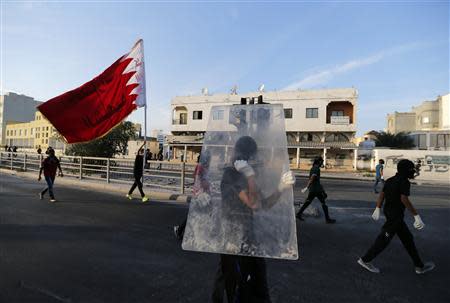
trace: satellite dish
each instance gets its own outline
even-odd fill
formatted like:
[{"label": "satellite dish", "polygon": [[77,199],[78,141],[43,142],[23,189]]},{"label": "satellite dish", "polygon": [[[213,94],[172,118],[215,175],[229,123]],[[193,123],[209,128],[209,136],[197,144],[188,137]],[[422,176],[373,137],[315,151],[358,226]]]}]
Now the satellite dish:
[{"label": "satellite dish", "polygon": [[204,95],[208,95],[208,88],[204,87],[206,88],[202,88],[202,94]]},{"label": "satellite dish", "polygon": [[265,85],[263,84],[261,84],[258,89],[259,92],[264,92],[264,89]]}]

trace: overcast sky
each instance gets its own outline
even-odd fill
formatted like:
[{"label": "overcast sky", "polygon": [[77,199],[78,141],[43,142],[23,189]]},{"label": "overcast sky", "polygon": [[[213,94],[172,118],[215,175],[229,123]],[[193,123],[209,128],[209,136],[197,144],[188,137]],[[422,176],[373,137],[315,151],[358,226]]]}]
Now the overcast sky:
[{"label": "overcast sky", "polygon": [[[128,51],[139,38],[144,38],[149,109],[148,128],[170,130],[170,99],[177,95],[199,94],[204,86],[212,93],[226,93],[236,84],[239,92],[253,91],[264,82],[266,90],[354,87],[359,90],[358,134],[373,129],[377,130],[385,128],[386,113],[397,111],[408,111],[411,106],[449,92],[449,2],[364,2],[274,2],[242,3],[235,1],[197,2],[139,1],[131,2],[109,1],[33,2],[3,1],[1,5],[2,13],[1,77],[3,90],[22,93],[44,101],[76,87],[92,79]],[[142,109],[130,115],[130,120],[138,122],[143,120]]]}]

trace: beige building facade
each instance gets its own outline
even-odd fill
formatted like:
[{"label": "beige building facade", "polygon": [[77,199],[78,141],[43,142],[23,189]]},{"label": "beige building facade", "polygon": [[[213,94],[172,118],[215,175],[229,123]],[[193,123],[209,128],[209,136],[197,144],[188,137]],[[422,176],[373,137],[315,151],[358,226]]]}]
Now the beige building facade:
[{"label": "beige building facade", "polygon": [[35,150],[40,147],[44,151],[50,146],[59,151],[64,150],[65,144],[57,139],[58,134],[56,130],[52,125],[39,111],[35,111],[34,120],[29,122],[10,122],[6,124],[5,139],[6,145],[11,146],[15,146],[23,150]]},{"label": "beige building facade", "polygon": [[38,101],[33,98],[22,94],[17,94],[12,92],[8,92],[0,96],[0,145],[6,145],[6,123],[28,122],[33,120],[36,112],[36,107],[43,103]]},{"label": "beige building facade", "polygon": [[417,149],[428,150],[450,150],[450,125],[449,118],[450,104],[449,102],[450,94],[442,96],[438,96],[436,100],[430,101],[423,101],[420,105],[412,107],[412,112],[400,113],[396,112],[392,114],[387,114],[387,132],[394,134],[401,132],[407,132],[414,140],[415,145]]},{"label": "beige building facade", "polygon": [[195,161],[202,145],[203,136],[207,129],[207,125],[212,106],[240,104],[242,98],[246,98],[251,102],[257,102],[256,97],[261,95],[264,102],[272,104],[282,104],[284,108],[286,133],[291,164],[294,168],[309,168],[314,157],[323,156],[327,162],[327,167],[334,168],[352,169],[354,165],[355,152],[356,146],[353,142],[357,127],[357,119],[358,91],[353,88],[341,88],[335,89],[283,91],[259,91],[240,94],[236,93],[224,94],[206,94],[191,96],[179,96],[172,99],[171,106],[172,113],[171,138],[167,145],[170,150],[171,158],[177,160]]}]

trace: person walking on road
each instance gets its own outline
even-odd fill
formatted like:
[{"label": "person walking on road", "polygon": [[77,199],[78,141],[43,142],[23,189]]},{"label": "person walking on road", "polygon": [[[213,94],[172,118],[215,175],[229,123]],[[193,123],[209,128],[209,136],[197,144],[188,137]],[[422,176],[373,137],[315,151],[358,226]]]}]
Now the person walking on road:
[{"label": "person walking on road", "polygon": [[378,165],[376,165],[376,178],[375,183],[373,187],[374,193],[378,194],[377,186],[381,181],[383,187],[384,185],[384,163],[385,163],[383,159],[380,159]]},{"label": "person walking on road", "polygon": [[133,173],[134,178],[134,182],[127,195],[125,196],[130,200],[132,200],[132,194],[135,188],[138,187],[138,189],[141,195],[142,201],[143,202],[147,202],[149,199],[145,194],[143,191],[143,185],[141,181],[143,174],[144,155],[144,151],[143,147],[145,146],[146,142],[144,141],[143,145],[140,147],[137,153],[134,164]]},{"label": "person walking on road", "polygon": [[302,191],[304,194],[309,189],[309,193],[304,203],[296,215],[296,218],[302,221],[304,220],[302,216],[305,209],[311,204],[313,200],[317,197],[321,203],[324,214],[325,215],[326,223],[331,224],[335,223],[337,221],[330,218],[328,208],[325,201],[327,197],[327,195],[322,186],[320,182],[320,168],[323,167],[323,162],[324,162],[322,157],[317,157],[314,161],[309,176],[309,180],[307,185]]},{"label": "person walking on road", "polygon": [[398,162],[397,167],[397,174],[387,180],[378,198],[376,208],[373,213],[372,218],[377,221],[380,216],[381,208],[384,201],[384,213],[386,218],[386,222],[383,226],[381,231],[374,243],[365,254],[356,262],[370,272],[377,273],[381,271],[370,262],[377,256],[388,246],[393,237],[397,234],[406,250],[413,261],[416,274],[422,274],[431,270],[435,267],[434,263],[430,262],[423,263],[419,255],[414,242],[413,236],[409,230],[407,225],[404,221],[404,212],[406,207],[411,212],[414,217],[414,227],[419,230],[423,229],[425,225],[409,199],[410,193],[410,184],[409,179],[413,179],[416,172],[414,163],[408,160],[404,159]]},{"label": "person walking on road", "polygon": [[50,202],[56,202],[54,195],[53,189],[53,185],[55,180],[57,169],[59,169],[59,176],[63,178],[63,173],[60,165],[60,161],[58,159],[55,155],[55,151],[53,149],[49,151],[47,158],[46,157],[43,161],[39,172],[38,181],[42,180],[41,179],[42,172],[44,172],[44,176],[47,186],[39,194],[39,198],[42,200],[46,192],[48,191],[50,196]]}]

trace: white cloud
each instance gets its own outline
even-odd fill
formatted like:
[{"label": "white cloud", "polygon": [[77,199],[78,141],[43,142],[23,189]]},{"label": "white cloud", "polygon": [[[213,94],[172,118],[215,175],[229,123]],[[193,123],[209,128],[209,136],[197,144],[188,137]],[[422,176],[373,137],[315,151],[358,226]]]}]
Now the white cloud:
[{"label": "white cloud", "polygon": [[342,64],[337,65],[331,68],[320,71],[320,70],[309,75],[300,80],[290,84],[282,89],[284,90],[291,90],[301,88],[305,88],[312,87],[324,84],[328,82],[338,75],[346,73],[350,71],[374,64],[380,61],[386,57],[405,52],[412,50],[424,45],[419,43],[412,43],[394,47],[389,49],[383,50],[364,58],[360,58],[348,61]]}]

